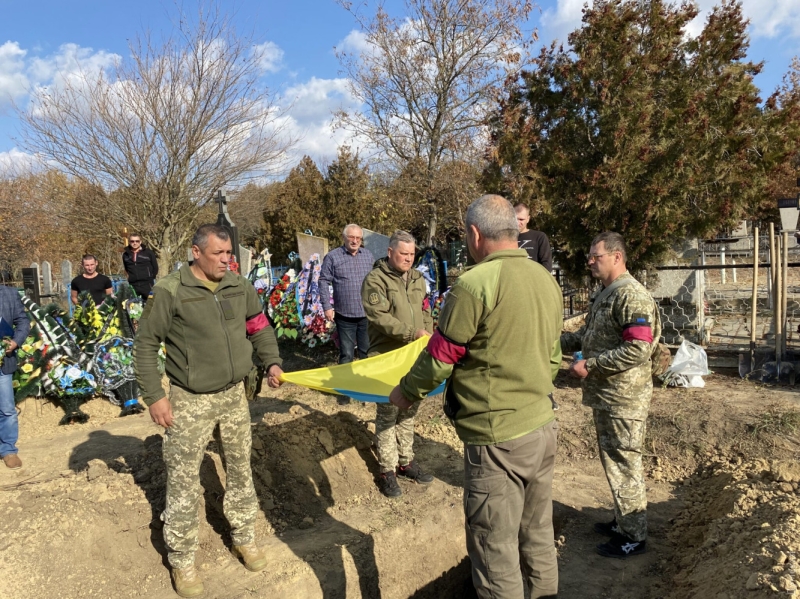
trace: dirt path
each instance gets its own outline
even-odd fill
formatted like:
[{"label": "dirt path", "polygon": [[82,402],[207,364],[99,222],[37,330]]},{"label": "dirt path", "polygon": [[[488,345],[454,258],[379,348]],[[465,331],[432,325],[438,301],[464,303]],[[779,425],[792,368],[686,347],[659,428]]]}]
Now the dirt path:
[{"label": "dirt path", "polygon": [[[554,510],[561,579],[559,597],[569,599],[686,597],[739,598],[774,594],[772,587],[789,597],[795,578],[797,484],[790,469],[773,474],[771,465],[777,458],[791,465],[798,456],[796,391],[765,387],[714,375],[703,390],[657,390],[650,419],[647,456],[650,533],[647,555],[623,562],[597,556],[592,548],[603,539],[591,531],[594,522],[611,519],[611,497],[595,451],[589,411],[580,405],[580,392],[565,378],[559,378],[559,453],[554,486]],[[208,590],[205,597],[379,597],[386,598],[469,597],[461,505],[462,453],[457,437],[434,400],[424,403],[417,421],[417,457],[438,479],[429,487],[401,483],[405,495],[398,501],[382,497],[373,483],[378,468],[372,449],[374,405],[339,405],[334,398],[287,385],[251,403],[254,448],[252,461],[260,507],[256,533],[272,559],[268,570],[250,575],[230,556],[222,504],[224,473],[215,443],[211,442],[200,472],[204,488],[198,559]],[[96,399],[83,408],[92,416],[88,424],[56,427],[61,409],[31,401],[22,408],[20,450],[26,467],[18,473],[0,469],[0,546],[4,575],[0,579],[0,596],[23,599],[38,597],[174,597],[165,565],[159,515],[163,506],[165,475],[161,458],[161,431],[144,415],[116,418],[117,408]]]}]

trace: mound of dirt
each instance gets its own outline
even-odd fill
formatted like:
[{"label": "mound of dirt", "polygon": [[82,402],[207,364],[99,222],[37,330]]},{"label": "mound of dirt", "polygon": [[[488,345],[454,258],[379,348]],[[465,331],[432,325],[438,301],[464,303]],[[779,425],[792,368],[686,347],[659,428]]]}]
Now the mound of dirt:
[{"label": "mound of dirt", "polygon": [[678,571],[674,578],[675,588],[670,597],[675,599],[688,597],[722,599],[735,599],[780,593],[796,599],[800,597],[800,500],[797,490],[800,479],[800,463],[789,460],[768,461],[761,459],[743,461],[737,458],[733,463],[721,461],[712,462],[684,481],[686,509],[675,519],[670,538],[676,550],[674,556]]}]

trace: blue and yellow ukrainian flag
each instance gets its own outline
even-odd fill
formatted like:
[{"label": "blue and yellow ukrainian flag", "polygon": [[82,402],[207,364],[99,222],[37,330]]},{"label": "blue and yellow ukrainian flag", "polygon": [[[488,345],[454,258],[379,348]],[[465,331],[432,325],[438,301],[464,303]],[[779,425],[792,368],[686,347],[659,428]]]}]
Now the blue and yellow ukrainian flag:
[{"label": "blue and yellow ukrainian flag", "polygon": [[[423,337],[400,349],[351,363],[316,369],[287,373],[283,373],[282,380],[319,391],[347,396],[362,402],[372,402],[387,403],[390,392],[409,371],[427,345],[430,337]],[[441,394],[445,390],[443,384],[428,395]]]}]

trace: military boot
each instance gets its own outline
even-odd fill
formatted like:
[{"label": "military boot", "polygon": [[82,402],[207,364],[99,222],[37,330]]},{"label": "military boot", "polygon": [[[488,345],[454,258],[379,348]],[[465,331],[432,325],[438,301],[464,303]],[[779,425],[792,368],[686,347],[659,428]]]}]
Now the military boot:
[{"label": "military boot", "polygon": [[188,598],[198,597],[204,593],[204,585],[194,565],[183,568],[173,568],[171,572],[176,593],[181,597]]},{"label": "military boot", "polygon": [[257,572],[263,570],[267,565],[267,558],[263,552],[254,542],[244,545],[233,545],[232,552],[236,557],[241,558],[246,568],[252,572]]},{"label": "military boot", "polygon": [[402,491],[398,485],[395,473],[390,471],[382,473],[380,478],[378,480],[378,486],[382,494],[391,498],[399,497],[402,495]]},{"label": "military boot", "polygon": [[397,470],[397,474],[401,475],[418,483],[425,484],[429,484],[433,482],[434,478],[433,476],[422,471],[418,463],[413,459],[408,465],[400,465]]}]

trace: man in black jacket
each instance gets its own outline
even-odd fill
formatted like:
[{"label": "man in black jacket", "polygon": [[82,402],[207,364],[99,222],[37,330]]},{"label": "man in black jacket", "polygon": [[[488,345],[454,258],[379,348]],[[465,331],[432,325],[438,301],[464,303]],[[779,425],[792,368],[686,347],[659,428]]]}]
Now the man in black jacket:
[{"label": "man in black jacket", "polygon": [[128,276],[128,281],[138,294],[146,302],[154,284],[158,271],[158,264],[154,252],[142,246],[141,236],[137,234],[131,234],[129,238],[129,245],[125,250],[122,257],[125,270]]}]

